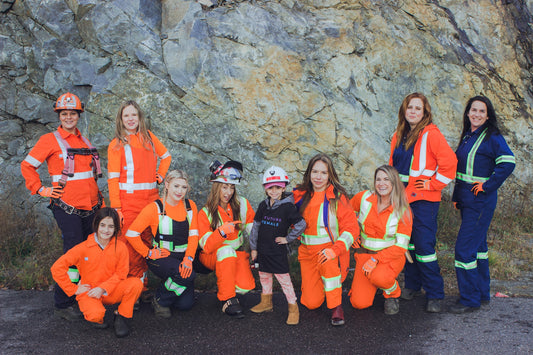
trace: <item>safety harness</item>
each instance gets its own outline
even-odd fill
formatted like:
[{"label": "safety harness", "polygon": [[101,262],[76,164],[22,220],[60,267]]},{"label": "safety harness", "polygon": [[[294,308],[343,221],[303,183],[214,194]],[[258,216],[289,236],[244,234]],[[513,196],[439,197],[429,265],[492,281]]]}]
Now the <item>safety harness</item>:
[{"label": "safety harness", "polygon": [[[89,177],[88,172],[75,173],[75,155],[92,155],[92,175],[96,182],[99,177],[102,177],[101,165],[97,149],[83,136],[80,137],[89,148],[71,148],[67,141],[62,137],[59,131],[55,131],[54,135],[61,150],[64,163],[64,168],[57,182],[62,187],[64,187],[69,179],[72,180],[85,179]],[[49,207],[56,206],[62,209],[68,214],[75,214],[84,217],[91,215],[102,206],[103,201],[103,197],[100,191],[98,191],[98,203],[90,210],[80,210],[66,203],[60,199],[52,199]]]},{"label": "safety harness", "polygon": [[[181,222],[175,221],[163,212],[163,202],[159,199],[155,201],[158,207],[159,223],[157,233],[153,240],[152,246],[166,249],[173,253],[184,253],[188,246],[188,230],[186,236],[181,234],[179,231]],[[184,198],[184,201],[187,213],[187,223],[189,227],[193,216],[193,211],[189,200]]]}]

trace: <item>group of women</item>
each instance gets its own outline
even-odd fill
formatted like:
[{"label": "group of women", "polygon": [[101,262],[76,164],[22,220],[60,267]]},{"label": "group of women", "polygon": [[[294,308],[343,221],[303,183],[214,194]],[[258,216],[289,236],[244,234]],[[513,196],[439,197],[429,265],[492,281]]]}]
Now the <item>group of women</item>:
[{"label": "group of women", "polygon": [[[57,283],[55,299],[57,314],[67,320],[81,317],[73,305],[75,295],[85,319],[99,327],[105,327],[103,304],[122,302],[116,313],[114,326],[117,337],[129,334],[124,318],[131,318],[135,302],[141,298],[152,303],[156,316],[166,318],[171,317],[171,308],[190,309],[194,302],[194,279],[197,272],[215,271],[222,311],[231,316],[242,317],[244,312],[237,296],[256,288],[250,265],[250,255],[243,248],[245,237],[253,227],[272,223],[272,219],[254,222],[254,211],[248,200],[238,195],[236,188],[242,177],[243,167],[238,161],[212,162],[210,168],[212,185],[206,204],[199,212],[194,202],[186,197],[190,187],[187,174],[177,169],[166,174],[172,160],[168,150],[146,126],[146,120],[138,104],[132,100],[122,104],[116,116],[115,136],[108,148],[108,183],[111,208],[101,208],[103,201],[95,180],[102,174],[98,153],[76,127],[83,108],[78,96],[68,93],[59,97],[54,107],[61,122],[58,131],[42,136],[23,162],[21,169],[29,190],[47,198],[63,235],[65,253],[51,269]],[[432,120],[431,108],[426,97],[418,92],[405,97],[398,114],[398,124],[392,140],[389,164],[376,168],[373,188],[356,194],[351,200],[340,182],[331,158],[320,153],[310,160],[302,180],[289,196],[285,193],[288,177],[264,181],[267,200],[273,207],[276,199],[293,204],[305,223],[296,218],[301,243],[298,250],[302,283],[300,303],[310,309],[317,309],[326,300],[333,325],[343,325],[342,288],[350,263],[350,248],[354,248],[355,272],[349,296],[352,306],[359,309],[371,306],[377,289],[383,289],[386,315],[399,312],[399,298],[412,299],[424,289],[427,300],[426,312],[441,312],[444,295],[443,284],[435,250],[438,212],[442,189],[456,178],[453,202],[461,212],[462,222],[457,240],[455,265],[461,298],[450,310],[458,314],[474,310],[491,299],[486,236],[497,201],[497,190],[514,169],[514,157],[499,131],[495,112],[490,100],[482,96],[471,97],[465,108],[461,141],[455,154]],[[148,267],[162,281],[152,298],[140,296]],[[53,186],[44,187],[36,170],[46,160]],[[401,290],[396,277],[404,269],[406,286]],[[290,312],[297,312],[294,298],[287,292]],[[262,297],[261,304],[251,310],[272,310]],[[128,254],[127,273],[122,262],[110,262]],[[287,244],[289,229],[274,243]],[[159,197],[157,184],[163,184],[163,194]],[[293,313],[288,324],[298,324]],[[263,260],[280,260],[262,255]]]}]

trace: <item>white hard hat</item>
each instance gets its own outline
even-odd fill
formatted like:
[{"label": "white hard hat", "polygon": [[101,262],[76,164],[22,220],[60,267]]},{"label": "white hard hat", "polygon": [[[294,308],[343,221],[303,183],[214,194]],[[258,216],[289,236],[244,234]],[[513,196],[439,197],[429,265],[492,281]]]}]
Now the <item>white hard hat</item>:
[{"label": "white hard hat", "polygon": [[272,166],[266,170],[263,176],[263,180],[262,182],[265,188],[272,186],[276,186],[285,187],[289,183],[289,179],[285,170],[276,166]]}]

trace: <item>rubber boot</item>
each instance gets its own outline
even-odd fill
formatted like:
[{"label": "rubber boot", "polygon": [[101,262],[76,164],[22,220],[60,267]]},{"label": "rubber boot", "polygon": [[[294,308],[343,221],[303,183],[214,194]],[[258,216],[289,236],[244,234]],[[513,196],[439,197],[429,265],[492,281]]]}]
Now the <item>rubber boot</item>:
[{"label": "rubber boot", "polygon": [[261,294],[261,299],[260,303],[250,309],[251,311],[255,313],[272,312],[273,310],[272,298],[272,294]]},{"label": "rubber boot", "polygon": [[286,324],[291,325],[297,325],[299,322],[299,309],[297,303],[292,304],[290,302],[288,305],[288,317],[286,323]]}]

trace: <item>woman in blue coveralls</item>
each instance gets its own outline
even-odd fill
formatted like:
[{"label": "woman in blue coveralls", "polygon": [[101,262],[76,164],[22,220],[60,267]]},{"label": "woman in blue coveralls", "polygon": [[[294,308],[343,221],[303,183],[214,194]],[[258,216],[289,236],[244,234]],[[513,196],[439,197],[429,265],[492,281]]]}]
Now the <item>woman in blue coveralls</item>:
[{"label": "woman in blue coveralls", "polygon": [[488,257],[487,232],[493,216],[497,201],[497,190],[512,172],[515,166],[515,158],[498,128],[496,115],[492,103],[488,98],[481,96],[475,96],[468,101],[463,116],[463,129],[459,145],[456,151],[458,160],[456,180],[453,198],[455,206],[460,210],[462,221],[455,247],[455,266],[460,294],[460,300],[449,309],[451,313],[464,313],[479,309],[480,305],[490,302],[490,281]]}]

